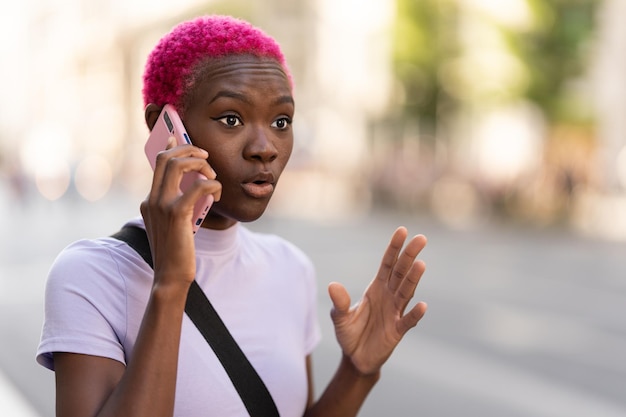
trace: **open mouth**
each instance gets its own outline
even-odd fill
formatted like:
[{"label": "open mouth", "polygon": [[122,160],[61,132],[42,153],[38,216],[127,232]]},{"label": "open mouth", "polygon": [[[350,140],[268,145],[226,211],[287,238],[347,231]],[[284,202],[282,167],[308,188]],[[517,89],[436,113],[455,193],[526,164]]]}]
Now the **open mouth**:
[{"label": "open mouth", "polygon": [[263,181],[256,181],[252,182],[244,183],[243,182],[242,187],[245,193],[250,196],[256,198],[265,198],[271,196],[274,190],[274,185],[271,183]]},{"label": "open mouth", "polygon": [[242,183],[242,187],[245,193],[250,196],[254,198],[265,198],[270,197],[274,190],[275,176],[270,172],[260,172],[250,177]]}]

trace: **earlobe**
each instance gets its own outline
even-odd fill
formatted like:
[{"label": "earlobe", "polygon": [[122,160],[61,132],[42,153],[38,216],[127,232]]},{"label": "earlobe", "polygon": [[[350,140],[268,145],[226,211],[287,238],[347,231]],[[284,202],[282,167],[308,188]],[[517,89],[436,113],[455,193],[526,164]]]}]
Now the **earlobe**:
[{"label": "earlobe", "polygon": [[154,126],[162,109],[163,108],[153,103],[151,103],[146,106],[145,111],[145,120],[148,127],[151,131]]}]

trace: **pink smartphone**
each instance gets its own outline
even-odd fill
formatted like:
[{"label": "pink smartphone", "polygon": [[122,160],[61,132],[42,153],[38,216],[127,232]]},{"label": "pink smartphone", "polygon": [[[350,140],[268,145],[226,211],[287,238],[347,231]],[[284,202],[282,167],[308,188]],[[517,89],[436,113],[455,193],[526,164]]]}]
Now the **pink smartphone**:
[{"label": "pink smartphone", "polygon": [[[158,153],[166,149],[168,140],[171,136],[175,137],[178,145],[187,144],[191,144],[190,138],[186,131],[181,119],[173,106],[166,104],[163,108],[149,136],[144,149],[153,171],[156,164],[156,158]],[[192,229],[195,234],[206,216],[214,200],[214,196],[211,195],[198,199],[195,205],[192,220]],[[206,179],[206,177],[198,172],[190,172],[184,174],[180,186],[181,191],[184,192],[199,178]]]}]

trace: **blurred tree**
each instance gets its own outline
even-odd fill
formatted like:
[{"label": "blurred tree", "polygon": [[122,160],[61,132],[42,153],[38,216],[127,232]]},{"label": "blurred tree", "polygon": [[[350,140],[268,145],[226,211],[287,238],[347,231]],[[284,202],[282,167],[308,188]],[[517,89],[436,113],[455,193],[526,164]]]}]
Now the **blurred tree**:
[{"label": "blurred tree", "polygon": [[[506,189],[488,195],[492,206],[498,204],[498,194],[507,197],[525,192],[543,203],[547,194],[558,197],[551,203],[551,218],[556,218],[568,209],[570,199],[578,185],[586,183],[592,176],[591,156],[596,146],[595,124],[588,73],[595,31],[596,13],[602,0],[509,0],[500,2],[491,0],[395,0],[397,13],[394,31],[394,68],[399,87],[399,110],[389,117],[395,129],[392,138],[435,144],[437,172],[458,170],[464,153],[456,160],[455,151],[473,149],[467,144],[474,139],[471,128],[478,125],[481,119],[498,110],[530,101],[542,114],[546,129],[537,121],[537,131],[544,134],[542,155],[535,155],[542,166],[530,172],[527,178],[515,177]],[[417,124],[417,134],[406,135],[412,124]],[[532,216],[541,211],[534,206],[526,210]],[[484,176],[472,180],[484,185]],[[526,197],[522,196],[512,202],[518,205]],[[527,184],[547,184],[542,188]]]},{"label": "blurred tree", "polygon": [[549,124],[587,124],[592,122],[591,105],[578,90],[579,81],[585,74],[590,60],[589,51],[595,28],[595,13],[600,0],[527,0],[533,15],[534,24],[530,30],[521,33],[509,31],[507,36],[512,50],[526,66],[530,75],[528,85],[524,95],[541,108]]},{"label": "blurred tree", "polygon": [[458,47],[456,40],[456,23],[457,9],[455,0],[397,0],[397,19],[394,36],[395,68],[397,77],[403,90],[402,103],[404,116],[418,121],[421,130],[430,136],[435,134],[441,109],[453,104],[453,100],[448,96],[439,79],[439,71],[444,62],[456,54]]},{"label": "blurred tree", "polygon": [[[513,27],[495,23],[511,52],[525,68],[527,75],[526,87],[514,90],[517,95],[534,103],[541,109],[549,123],[590,123],[591,111],[588,101],[579,99],[576,82],[584,75],[589,60],[588,52],[594,31],[595,13],[600,0],[525,0],[531,13],[532,24],[526,27]],[[441,74],[446,63],[454,61],[462,52],[462,46],[458,35],[461,19],[468,6],[460,0],[397,0],[397,19],[394,36],[394,66],[403,94],[403,115],[418,122],[422,131],[435,132],[444,115],[448,115],[461,105],[459,98],[462,94],[451,95],[447,92]],[[472,73],[473,78],[485,75]]]}]

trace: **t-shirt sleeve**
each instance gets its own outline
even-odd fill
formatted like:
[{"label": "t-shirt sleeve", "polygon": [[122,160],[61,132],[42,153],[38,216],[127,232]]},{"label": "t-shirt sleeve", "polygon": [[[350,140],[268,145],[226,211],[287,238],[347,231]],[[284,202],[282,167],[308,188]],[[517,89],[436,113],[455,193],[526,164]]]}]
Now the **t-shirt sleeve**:
[{"label": "t-shirt sleeve", "polygon": [[66,248],[57,258],[52,266],[47,279],[45,293],[44,321],[40,343],[37,350],[37,362],[54,371],[53,352],[67,352],[106,357],[125,363],[123,344],[126,333],[126,299],[123,280],[119,273],[117,266],[108,249],[95,241],[80,241]]}]

